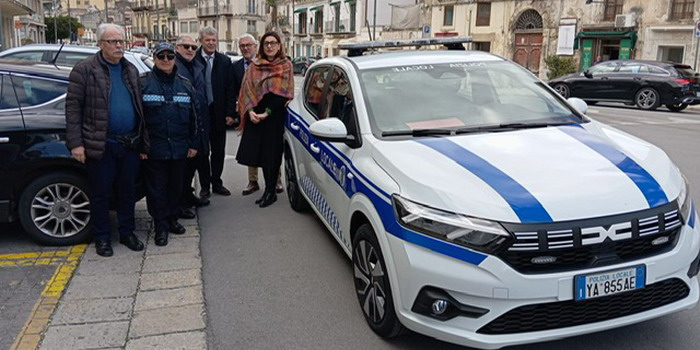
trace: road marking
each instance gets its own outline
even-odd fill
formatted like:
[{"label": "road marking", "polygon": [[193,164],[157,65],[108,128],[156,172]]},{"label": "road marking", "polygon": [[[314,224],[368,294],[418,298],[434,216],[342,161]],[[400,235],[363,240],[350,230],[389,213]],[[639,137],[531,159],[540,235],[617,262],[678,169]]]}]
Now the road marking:
[{"label": "road marking", "polygon": [[42,292],[41,296],[33,308],[30,316],[17,337],[10,350],[36,350],[41,340],[41,334],[45,332],[51,316],[56,308],[59,300],[87,248],[87,243],[74,246],[67,250],[33,253],[4,254],[0,256],[0,266],[27,266],[58,265],[53,275]]}]

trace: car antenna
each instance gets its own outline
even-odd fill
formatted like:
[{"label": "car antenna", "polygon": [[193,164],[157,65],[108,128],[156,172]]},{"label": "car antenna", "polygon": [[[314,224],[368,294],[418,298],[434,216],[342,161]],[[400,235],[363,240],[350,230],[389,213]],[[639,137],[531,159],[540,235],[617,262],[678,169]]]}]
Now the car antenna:
[{"label": "car antenna", "polygon": [[52,64],[58,68],[56,64],[57,58],[60,53],[61,53],[62,49],[65,44],[66,43],[61,43],[61,45],[58,50],[56,54],[49,62],[49,64]]}]

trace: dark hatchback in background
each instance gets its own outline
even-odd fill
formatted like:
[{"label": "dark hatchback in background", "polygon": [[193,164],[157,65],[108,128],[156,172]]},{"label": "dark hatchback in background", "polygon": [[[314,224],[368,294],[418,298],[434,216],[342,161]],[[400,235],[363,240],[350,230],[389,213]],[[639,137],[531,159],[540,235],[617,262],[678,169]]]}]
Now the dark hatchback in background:
[{"label": "dark hatchback in background", "polygon": [[292,58],[293,69],[293,73],[297,74],[297,73],[302,75],[303,76],[304,76],[310,65],[314,63],[317,59],[312,57],[304,56],[300,56],[293,59]]},{"label": "dark hatchback in background", "polygon": [[618,61],[606,61],[593,66],[581,73],[577,73],[564,76],[552,80],[548,83],[565,98],[578,97],[589,103],[604,102],[620,102],[646,110],[654,110],[663,104],[670,110],[676,112],[683,110],[689,105],[700,104],[700,77],[687,65],[668,62],[625,60]]},{"label": "dark hatchback in background", "polygon": [[87,182],[84,167],[72,158],[65,144],[65,122],[64,109],[69,70],[26,62],[0,60],[0,222],[11,222],[19,220],[29,236],[39,243],[50,245],[65,245],[85,241],[89,234],[89,199]]}]

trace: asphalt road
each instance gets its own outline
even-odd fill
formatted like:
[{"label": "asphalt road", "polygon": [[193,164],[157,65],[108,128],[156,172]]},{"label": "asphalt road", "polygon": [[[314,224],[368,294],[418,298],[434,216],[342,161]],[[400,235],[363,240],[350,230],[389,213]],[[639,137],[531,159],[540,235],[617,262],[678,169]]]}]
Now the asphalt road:
[{"label": "asphalt road", "polygon": [[[260,209],[252,202],[260,196],[260,192],[243,198],[241,191],[247,183],[246,169],[231,159],[226,163],[225,184],[234,192],[230,198],[214,196],[210,207],[200,210],[205,296],[207,304],[209,328],[208,342],[210,349],[467,349],[413,333],[393,340],[383,340],[374,335],[365,323],[353,290],[350,261],[317,218],[312,213],[300,214],[292,211],[285,196],[271,207]],[[700,110],[687,110],[682,113],[671,113],[667,111],[643,112],[633,108],[592,106],[589,116],[655,143],[664,149],[689,178],[694,198],[700,200],[700,166],[697,161],[697,152],[700,148]],[[700,336],[696,329],[700,321],[700,307],[692,310],[635,325],[598,333],[545,343],[514,347],[519,350],[578,349],[614,350],[627,349],[696,349]],[[227,153],[235,156],[238,140],[236,132],[230,131]]]}]

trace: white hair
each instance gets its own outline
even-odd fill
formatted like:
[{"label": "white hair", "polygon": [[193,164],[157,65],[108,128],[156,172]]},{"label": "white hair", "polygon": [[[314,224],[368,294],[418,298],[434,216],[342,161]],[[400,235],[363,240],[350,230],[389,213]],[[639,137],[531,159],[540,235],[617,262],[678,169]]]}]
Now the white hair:
[{"label": "white hair", "polygon": [[218,39],[218,31],[214,28],[210,26],[208,26],[201,29],[200,28],[199,35],[199,40],[201,40],[202,39],[204,35],[213,35],[217,37]]},{"label": "white hair", "polygon": [[184,39],[188,39],[194,42],[195,42],[194,38],[193,38],[189,35],[180,35],[177,39],[175,45],[177,46],[183,44],[183,42],[186,40]]},{"label": "white hair", "polygon": [[257,47],[259,44],[257,40],[253,35],[248,33],[244,33],[238,37],[238,41],[240,44],[241,39],[242,39],[246,38],[251,40]]},{"label": "white hair", "polygon": [[109,30],[118,30],[122,36],[123,39],[125,36],[125,32],[123,27],[119,25],[111,23],[103,23],[98,26],[96,32],[96,36],[98,41],[102,40],[102,37],[103,39],[105,33]]}]

